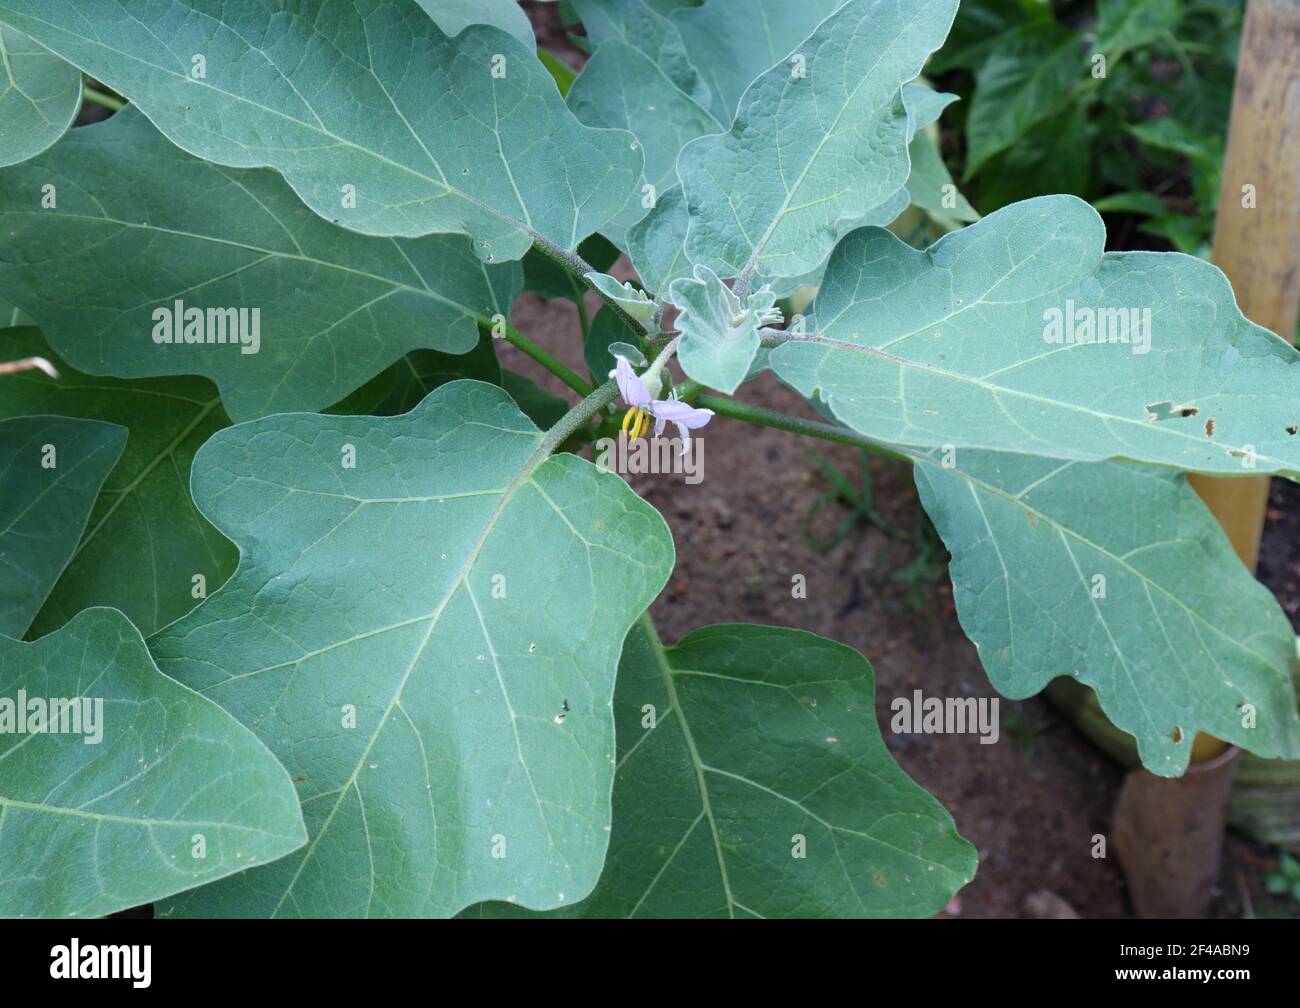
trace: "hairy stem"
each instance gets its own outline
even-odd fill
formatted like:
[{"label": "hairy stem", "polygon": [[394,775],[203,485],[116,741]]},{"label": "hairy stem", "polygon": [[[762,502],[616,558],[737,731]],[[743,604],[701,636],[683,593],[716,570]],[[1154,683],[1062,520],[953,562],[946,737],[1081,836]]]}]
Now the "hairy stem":
[{"label": "hairy stem", "polygon": [[821,336],[814,333],[768,329],[763,329],[759,332],[762,347],[774,348],[786,343],[797,342],[804,342],[830,346],[882,359],[903,366],[916,366],[916,362],[895,355],[875,347],[863,344]]},{"label": "hairy stem", "polygon": [[590,420],[612,403],[618,395],[617,383],[612,379],[597,388],[571,409],[549,430],[534,456],[544,459],[554,451],[571,436],[586,427]]},{"label": "hairy stem", "polygon": [[644,332],[644,326],[629,314],[613,299],[597,288],[586,278],[586,274],[598,271],[575,252],[571,252],[530,229],[524,229],[534,241],[536,249],[570,273],[585,288],[596,292],[603,302],[622,318],[635,334]]},{"label": "hairy stem", "polygon": [[755,249],[754,254],[738,276],[732,288],[732,292],[743,305],[748,295],[756,270],[759,249]]}]

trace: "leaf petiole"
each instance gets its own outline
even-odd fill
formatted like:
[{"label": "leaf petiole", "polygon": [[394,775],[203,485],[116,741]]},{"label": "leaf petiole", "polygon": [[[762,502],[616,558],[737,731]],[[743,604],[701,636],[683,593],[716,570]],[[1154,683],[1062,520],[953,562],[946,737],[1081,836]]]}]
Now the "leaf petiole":
[{"label": "leaf petiole", "polygon": [[126,102],[119,98],[99,91],[86,84],[83,88],[83,95],[86,100],[115,112],[125,108]]},{"label": "leaf petiole", "polygon": [[[506,323],[503,339],[510,343],[559,379],[580,396],[588,396],[592,391],[593,386],[566,365],[530,339],[512,325]],[[479,317],[477,321],[481,330],[491,334],[494,325],[490,319]]]}]

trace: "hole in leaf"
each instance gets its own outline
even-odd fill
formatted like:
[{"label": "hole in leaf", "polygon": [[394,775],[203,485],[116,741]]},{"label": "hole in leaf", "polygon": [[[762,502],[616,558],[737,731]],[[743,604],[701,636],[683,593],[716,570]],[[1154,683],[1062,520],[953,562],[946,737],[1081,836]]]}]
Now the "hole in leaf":
[{"label": "hole in leaf", "polygon": [[1193,405],[1176,405],[1169,401],[1162,401],[1155,403],[1147,404],[1148,420],[1157,422],[1177,418],[1188,418],[1199,414],[1199,408]]}]

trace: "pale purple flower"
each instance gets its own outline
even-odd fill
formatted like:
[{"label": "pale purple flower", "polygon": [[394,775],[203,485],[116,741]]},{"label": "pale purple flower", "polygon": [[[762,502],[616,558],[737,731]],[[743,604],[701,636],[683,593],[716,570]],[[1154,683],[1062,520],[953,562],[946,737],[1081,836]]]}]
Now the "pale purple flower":
[{"label": "pale purple flower", "polygon": [[623,400],[632,408],[647,413],[655,418],[654,436],[660,436],[668,422],[676,427],[682,441],[682,454],[689,450],[691,438],[690,431],[705,426],[715,413],[711,410],[696,408],[675,398],[664,400],[654,399],[643,378],[636,375],[630,362],[622,356],[616,356],[616,369],[609,375],[615,378]]},{"label": "pale purple flower", "polygon": [[655,400],[648,411],[656,418],[655,437],[660,436],[666,424],[670,422],[676,427],[682,441],[681,453],[685,454],[689,449],[691,441],[691,430],[705,426],[714,414],[713,410],[692,407],[687,403],[672,399],[667,400]]},{"label": "pale purple flower", "polygon": [[643,408],[652,402],[652,397],[642,379],[636,375],[631,364],[625,357],[616,356],[616,369],[609,376],[615,378],[621,395],[624,400],[630,407]]}]

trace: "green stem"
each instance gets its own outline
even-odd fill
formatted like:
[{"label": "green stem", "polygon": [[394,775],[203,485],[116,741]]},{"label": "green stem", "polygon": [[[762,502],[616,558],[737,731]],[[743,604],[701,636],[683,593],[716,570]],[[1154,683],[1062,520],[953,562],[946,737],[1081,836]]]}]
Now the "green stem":
[{"label": "green stem", "polygon": [[582,287],[594,291],[611,310],[618,314],[634,333],[644,332],[644,326],[634,318],[613,299],[600,290],[585,277],[587,273],[599,272],[579,255],[556,244],[530,228],[524,228],[525,232],[532,238],[538,251],[569,272]]},{"label": "green stem", "polygon": [[[505,335],[505,339],[563,382],[580,396],[588,396],[594,388],[573,370],[531,340],[507,322]],[[491,332],[492,324],[490,319],[479,317],[478,322],[481,329]]]},{"label": "green stem", "polygon": [[126,102],[113,96],[98,91],[87,85],[83,85],[83,94],[86,99],[114,112],[119,111],[125,107]]},{"label": "green stem", "polygon": [[[716,414],[758,425],[833,442],[862,448],[874,453],[912,463],[912,458],[845,428],[827,423],[799,418],[725,397],[708,394],[698,394],[691,400],[698,406],[713,410]],[[689,393],[680,393],[684,386],[679,386],[679,393],[685,399]]]}]

